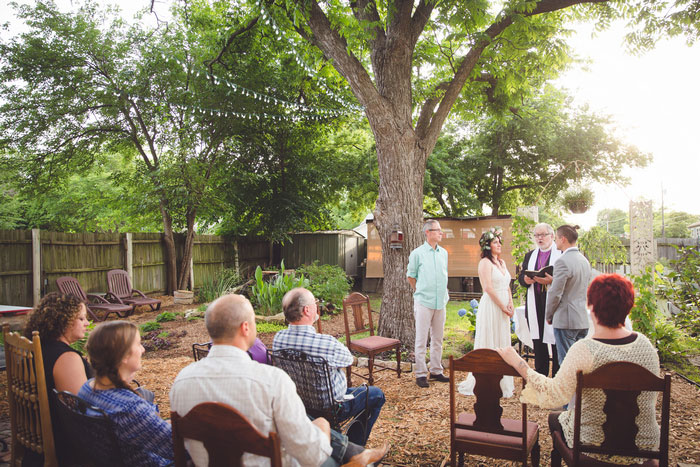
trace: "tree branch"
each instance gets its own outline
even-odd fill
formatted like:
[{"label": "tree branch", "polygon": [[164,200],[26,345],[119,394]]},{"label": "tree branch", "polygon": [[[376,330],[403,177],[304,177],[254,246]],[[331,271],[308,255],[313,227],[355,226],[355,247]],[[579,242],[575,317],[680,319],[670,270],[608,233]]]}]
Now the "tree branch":
[{"label": "tree branch", "polygon": [[476,65],[484,50],[491,44],[493,40],[511,25],[515,15],[530,17],[563,9],[574,5],[588,3],[604,3],[609,0],[541,0],[531,12],[525,13],[513,13],[502,16],[498,19],[483,32],[482,36],[466,54],[448,87],[442,100],[433,116],[429,126],[421,137],[431,142],[436,141],[442,127],[457,99],[471,72]]},{"label": "tree branch", "polygon": [[253,28],[257,23],[259,19],[259,16],[257,16],[250,20],[246,25],[242,27],[230,34],[224,46],[220,51],[217,56],[213,59],[204,61],[204,65],[209,69],[209,74],[213,73],[213,64],[218,62],[220,63],[222,58],[224,54],[232,44],[235,39],[239,36],[245,33]]}]

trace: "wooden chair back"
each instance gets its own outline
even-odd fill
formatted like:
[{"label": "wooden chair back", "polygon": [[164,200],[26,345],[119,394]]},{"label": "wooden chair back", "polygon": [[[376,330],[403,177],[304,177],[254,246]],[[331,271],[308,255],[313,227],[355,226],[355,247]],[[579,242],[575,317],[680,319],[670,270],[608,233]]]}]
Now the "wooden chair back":
[{"label": "wooden chair back", "polygon": [[[504,446],[495,442],[490,447],[485,443],[481,443],[479,454],[499,458],[508,458],[522,461],[526,466],[529,452],[528,447],[527,404],[521,404],[521,418],[518,430],[504,428],[502,421],[503,409],[499,403],[503,395],[500,383],[503,376],[520,377],[519,373],[504,361],[495,350],[487,349],[476,349],[457,359],[451,356],[449,360],[450,378],[449,382],[451,453],[453,465],[456,451],[460,451],[457,440],[457,429],[475,432],[489,433],[521,438],[521,450],[510,457],[504,457]],[[477,397],[473,407],[475,419],[471,425],[458,423],[455,382],[459,378],[455,375],[459,372],[471,372],[475,378],[474,395]],[[526,382],[522,379],[523,389]]]},{"label": "wooden chair back", "polygon": [[[601,366],[589,374],[577,373],[577,380],[574,425],[574,444],[573,449],[574,465],[578,462],[581,453],[594,453],[658,459],[661,467],[668,466],[670,405],[671,389],[671,376],[667,373],[662,379],[645,368],[630,362],[614,362]],[[644,450],[637,448],[635,439],[638,432],[636,418],[639,413],[637,399],[642,391],[662,392],[661,435],[659,451]],[[584,389],[602,389],[607,397],[603,410],[606,415],[606,421],[603,426],[604,440],[600,446],[583,444],[580,439],[581,423],[581,404]]]},{"label": "wooden chair back", "polygon": [[[370,336],[374,336],[374,330],[370,299],[366,296],[358,292],[353,292],[348,297],[343,300],[343,310],[346,335],[346,344],[350,347],[351,340],[352,336],[369,331]],[[368,317],[365,322],[365,313]]]},{"label": "wooden chair back", "polygon": [[18,465],[17,461],[29,450],[44,456],[44,466],[58,466],[54,442],[40,339],[37,331],[33,331],[32,342],[17,333],[9,332],[9,324],[4,324],[3,332],[7,378],[8,395],[12,442],[11,465]]},{"label": "wooden chair back", "polygon": [[184,444],[184,438],[202,442],[208,453],[210,467],[221,467],[242,466],[242,457],[244,453],[249,453],[270,458],[272,467],[281,467],[281,445],[278,436],[275,432],[270,432],[267,437],[261,433],[239,412],[229,405],[217,402],[206,402],[197,405],[184,416],[180,416],[177,412],[171,412],[172,433],[176,467],[185,467],[187,463],[187,457]]},{"label": "wooden chair back", "polygon": [[62,429],[66,430],[71,447],[81,465],[93,467],[124,467],[124,463],[114,423],[102,409],[92,406],[81,398],[66,391],[59,392],[54,389],[56,397],[56,410]]},{"label": "wooden chair back", "polygon": [[77,280],[73,277],[69,276],[64,276],[56,279],[56,283],[57,287],[62,294],[67,295],[71,295],[76,297],[87,304],[88,300],[87,296]]},{"label": "wooden chair back", "polygon": [[128,274],[125,270],[115,269],[107,272],[108,292],[121,299],[126,298],[130,298],[133,294],[132,288]]}]

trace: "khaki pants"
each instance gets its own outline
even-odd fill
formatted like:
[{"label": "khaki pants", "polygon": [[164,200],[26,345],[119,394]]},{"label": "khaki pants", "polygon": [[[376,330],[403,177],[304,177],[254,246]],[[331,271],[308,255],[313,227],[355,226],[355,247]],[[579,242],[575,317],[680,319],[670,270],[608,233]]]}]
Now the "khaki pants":
[{"label": "khaki pants", "polygon": [[416,378],[428,376],[428,368],[425,361],[427,341],[429,335],[431,340],[430,349],[430,373],[435,375],[444,373],[441,361],[442,357],[442,345],[446,315],[446,309],[432,309],[428,308],[414,300],[414,313],[416,333],[415,346],[415,374]]}]

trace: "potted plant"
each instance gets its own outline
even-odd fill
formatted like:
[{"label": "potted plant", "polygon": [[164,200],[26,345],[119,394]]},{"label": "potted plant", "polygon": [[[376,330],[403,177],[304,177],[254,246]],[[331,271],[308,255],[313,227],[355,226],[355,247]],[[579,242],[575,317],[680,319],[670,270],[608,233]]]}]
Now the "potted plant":
[{"label": "potted plant", "polygon": [[585,212],[592,207],[594,199],[594,194],[591,189],[583,187],[579,187],[577,188],[573,188],[564,193],[562,200],[562,205],[573,213],[581,213]]}]

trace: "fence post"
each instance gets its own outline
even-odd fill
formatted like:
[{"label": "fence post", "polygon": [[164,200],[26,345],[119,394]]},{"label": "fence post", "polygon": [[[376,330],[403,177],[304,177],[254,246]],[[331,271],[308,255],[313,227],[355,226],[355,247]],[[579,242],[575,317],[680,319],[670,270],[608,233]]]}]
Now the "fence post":
[{"label": "fence post", "polygon": [[41,246],[40,229],[32,229],[32,263],[33,285],[33,302],[34,306],[37,306],[41,298]]},{"label": "fence post", "polygon": [[132,284],[134,284],[133,269],[133,233],[126,233],[126,268],[127,272]]},{"label": "fence post", "polygon": [[195,284],[194,279],[194,267],[193,256],[193,252],[191,253],[190,262],[190,290],[194,291]]}]

